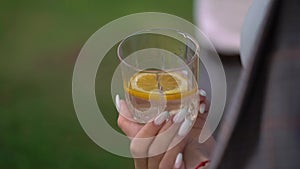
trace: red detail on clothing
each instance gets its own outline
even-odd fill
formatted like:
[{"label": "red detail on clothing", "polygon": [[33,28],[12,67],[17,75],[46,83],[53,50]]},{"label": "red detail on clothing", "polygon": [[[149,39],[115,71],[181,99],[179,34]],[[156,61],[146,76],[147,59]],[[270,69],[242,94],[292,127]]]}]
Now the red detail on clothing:
[{"label": "red detail on clothing", "polygon": [[199,169],[200,167],[204,167],[204,166],[211,161],[207,160],[205,161],[203,161],[196,166],[195,169]]}]

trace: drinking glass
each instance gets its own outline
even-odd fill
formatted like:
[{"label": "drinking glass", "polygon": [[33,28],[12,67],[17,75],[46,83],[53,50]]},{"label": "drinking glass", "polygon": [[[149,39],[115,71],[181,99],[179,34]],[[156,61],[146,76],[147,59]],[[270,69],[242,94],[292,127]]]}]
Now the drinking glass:
[{"label": "drinking glass", "polygon": [[174,115],[180,111],[186,112],[186,118],[193,120],[197,117],[199,97],[197,96],[198,86],[199,56],[199,45],[189,34],[175,30],[169,29],[152,29],[137,32],[127,37],[120,42],[117,51],[120,61],[122,78],[126,102],[134,120],[140,123],[146,123],[152,120],[158,115],[164,111],[168,111],[170,115]]}]

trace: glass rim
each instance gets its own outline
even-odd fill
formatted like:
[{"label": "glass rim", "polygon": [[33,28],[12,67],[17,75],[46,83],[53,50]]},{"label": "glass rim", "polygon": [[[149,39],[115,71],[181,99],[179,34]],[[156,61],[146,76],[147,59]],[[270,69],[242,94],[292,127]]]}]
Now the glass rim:
[{"label": "glass rim", "polygon": [[[126,62],[124,58],[123,59],[120,53],[121,47],[124,42],[130,38],[136,35],[144,34],[147,33],[151,33],[165,35],[173,38],[175,38],[173,36],[169,36],[165,34],[158,32],[159,31],[163,30],[166,31],[172,31],[179,35],[181,35],[186,39],[190,40],[193,44],[195,46],[195,50],[191,49],[194,51],[194,55],[193,55],[191,60],[187,63],[184,63],[189,67],[194,62],[197,57],[199,57],[198,55],[200,48],[198,43],[190,34],[179,31],[175,29],[163,28],[152,28],[154,29],[149,29],[141,30],[129,35],[122,40],[119,44],[117,48],[117,54],[120,61],[122,63],[129,67],[131,67],[137,70],[138,71],[143,71],[147,72],[147,70],[143,69],[142,69],[131,64]],[[181,66],[179,67],[168,69],[164,69],[164,71],[171,72],[181,70],[186,68],[185,66]],[[176,39],[179,41],[177,38],[174,39]],[[157,32],[155,32],[156,30]]]}]

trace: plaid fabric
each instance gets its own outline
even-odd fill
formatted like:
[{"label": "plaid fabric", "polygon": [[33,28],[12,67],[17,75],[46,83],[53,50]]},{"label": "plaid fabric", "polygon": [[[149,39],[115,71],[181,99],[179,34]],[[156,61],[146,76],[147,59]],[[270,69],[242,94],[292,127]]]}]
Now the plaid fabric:
[{"label": "plaid fabric", "polygon": [[218,169],[300,169],[300,18],[300,0],[292,0],[286,1],[282,0],[274,2],[261,38],[257,45],[257,50],[254,55],[251,65],[243,73],[237,90],[222,124],[219,137],[217,138],[218,144],[210,164],[210,168]]}]

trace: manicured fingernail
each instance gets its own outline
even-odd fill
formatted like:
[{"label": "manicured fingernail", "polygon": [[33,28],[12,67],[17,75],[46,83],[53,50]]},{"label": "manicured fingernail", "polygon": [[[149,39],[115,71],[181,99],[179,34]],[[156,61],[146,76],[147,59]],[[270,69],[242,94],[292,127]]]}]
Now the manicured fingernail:
[{"label": "manicured fingernail", "polygon": [[180,127],[179,132],[178,130],[178,135],[182,137],[183,136],[184,136],[188,133],[190,128],[192,124],[192,123],[189,119],[185,119],[185,120]]},{"label": "manicured fingernail", "polygon": [[120,99],[118,93],[115,98],[116,106],[118,113],[120,110]]},{"label": "manicured fingernail", "polygon": [[204,97],[208,96],[207,95],[206,93],[203,89],[199,89],[201,90],[198,90],[199,95],[203,96]]},{"label": "manicured fingernail", "polygon": [[160,125],[169,118],[169,113],[170,112],[166,111],[160,114],[155,118],[154,123],[156,125]]},{"label": "manicured fingernail", "polygon": [[179,111],[180,110],[173,110],[169,111],[170,116],[176,115]]},{"label": "manicured fingernail", "polygon": [[182,153],[179,153],[176,158],[174,166],[175,169],[179,169],[181,166],[183,161],[183,157]]},{"label": "manicured fingernail", "polygon": [[201,103],[199,107],[199,111],[202,115],[205,111],[206,106],[205,103]]},{"label": "manicured fingernail", "polygon": [[179,123],[183,121],[188,112],[187,108],[183,108],[181,109],[180,110],[174,117],[173,120],[174,123]]}]

